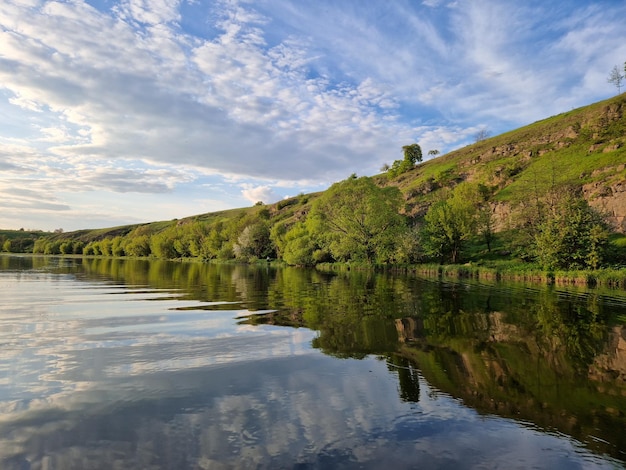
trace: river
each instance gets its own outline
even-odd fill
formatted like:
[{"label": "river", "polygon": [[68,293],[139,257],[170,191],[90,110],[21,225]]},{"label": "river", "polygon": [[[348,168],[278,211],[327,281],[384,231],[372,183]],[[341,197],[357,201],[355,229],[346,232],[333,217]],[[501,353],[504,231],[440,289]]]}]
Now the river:
[{"label": "river", "polygon": [[0,257],[0,469],[169,469],[500,468],[626,468],[626,292],[504,283],[455,282],[409,276],[358,272],[326,273],[306,269],[133,260],[12,256]]}]

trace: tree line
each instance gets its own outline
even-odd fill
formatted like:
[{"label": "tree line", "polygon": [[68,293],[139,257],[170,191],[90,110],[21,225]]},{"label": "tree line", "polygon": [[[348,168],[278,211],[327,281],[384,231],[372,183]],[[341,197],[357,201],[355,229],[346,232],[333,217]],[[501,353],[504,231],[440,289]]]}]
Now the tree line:
[{"label": "tree line", "polygon": [[[105,256],[152,257],[163,259],[196,258],[203,260],[236,260],[250,262],[261,259],[279,259],[290,265],[305,266],[335,262],[373,264],[461,263],[467,260],[469,248],[481,245],[485,253],[489,253],[500,235],[495,232],[492,205],[492,189],[480,183],[464,181],[451,188],[440,190],[425,214],[415,218],[406,214],[404,197],[396,186],[376,183],[373,178],[353,176],[334,184],[310,204],[304,195],[277,204],[272,208],[259,204],[234,216],[214,219],[210,222],[194,220],[172,224],[158,232],[149,225],[139,226],[125,234],[86,242],[75,238],[69,233],[35,239],[32,245],[32,253],[61,255],[68,254]],[[536,262],[546,269],[597,269],[616,259],[609,243],[610,230],[603,215],[591,207],[576,188],[553,187],[519,207],[512,224],[514,239],[508,250],[523,260]],[[394,166],[405,171],[421,160],[421,150],[417,144],[404,147],[405,159]],[[10,239],[2,245],[3,251],[26,251],[23,246]],[[283,217],[280,210],[291,205],[298,206],[297,216]]]}]

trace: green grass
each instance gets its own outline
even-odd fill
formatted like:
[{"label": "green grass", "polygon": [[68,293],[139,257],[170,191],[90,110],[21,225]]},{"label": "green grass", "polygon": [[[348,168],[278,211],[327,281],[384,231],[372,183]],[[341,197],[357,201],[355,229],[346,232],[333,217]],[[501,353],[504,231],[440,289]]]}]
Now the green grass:
[{"label": "green grass", "polygon": [[[441,187],[454,186],[461,177],[497,187],[495,197],[497,201],[515,203],[526,199],[528,195],[552,185],[567,184],[578,186],[589,183],[596,183],[607,186],[626,179],[626,119],[608,119],[626,106],[626,93],[616,97],[539,121],[529,125],[462,148],[423,163],[413,170],[390,181],[399,187],[406,196],[409,204],[419,204],[415,199],[427,200],[436,197],[431,193],[424,196],[422,189],[430,182],[439,182]],[[618,146],[615,150],[603,151]]]},{"label": "green grass", "polygon": [[0,230],[0,240],[12,240],[22,238],[38,238],[42,236],[50,234],[50,232],[45,232],[38,230],[31,231],[21,230]]}]

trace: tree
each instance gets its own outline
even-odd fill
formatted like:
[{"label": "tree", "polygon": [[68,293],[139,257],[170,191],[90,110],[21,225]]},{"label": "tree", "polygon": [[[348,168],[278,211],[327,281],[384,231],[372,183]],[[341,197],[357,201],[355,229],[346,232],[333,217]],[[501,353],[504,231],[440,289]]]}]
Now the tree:
[{"label": "tree", "polygon": [[420,146],[416,143],[404,146],[402,148],[404,155],[404,160],[409,163],[413,166],[417,163],[422,161],[422,151]]},{"label": "tree", "polygon": [[149,236],[141,234],[143,235],[133,235],[127,242],[125,246],[125,251],[126,255],[130,256],[139,257],[143,257],[147,256],[151,254],[150,241]]},{"label": "tree", "polygon": [[237,241],[233,246],[233,250],[236,257],[241,259],[262,258],[269,256],[275,256],[275,251],[270,236],[270,232],[268,223],[264,221],[260,221],[246,226],[238,237]]},{"label": "tree", "polygon": [[165,232],[161,232],[150,237],[149,244],[151,254],[152,254],[159,258],[166,259],[173,259],[177,257],[177,253],[174,247],[174,243],[171,237]]},{"label": "tree", "polygon": [[485,140],[490,137],[490,133],[488,129],[483,127],[474,135],[474,138],[475,142],[480,142]]},{"label": "tree", "polygon": [[421,147],[417,144],[410,144],[412,145],[403,146],[402,149],[404,153],[404,160],[395,160],[390,168],[388,168],[388,175],[392,178],[411,170],[415,167],[416,163],[422,161],[422,152]]},{"label": "tree", "polygon": [[382,188],[376,185],[370,177],[348,179],[333,185],[314,203],[307,221],[310,233],[316,237],[322,248],[327,248],[336,260],[363,260],[371,263],[375,260],[388,261],[400,233],[406,229],[404,219],[399,212],[403,203],[401,192],[396,186]]},{"label": "tree", "polygon": [[102,255],[107,256],[111,256],[112,252],[112,240],[109,238],[105,238],[100,241],[100,251]]},{"label": "tree", "polygon": [[396,250],[393,257],[394,263],[401,264],[411,264],[419,262],[422,257],[420,242],[420,233],[418,227],[410,227],[398,237],[396,244]]},{"label": "tree", "polygon": [[294,225],[284,236],[284,242],[283,259],[287,264],[301,266],[311,266],[315,264],[313,255],[317,247],[307,228],[305,223],[300,222]]},{"label": "tree", "polygon": [[70,240],[66,240],[61,243],[61,244],[59,248],[61,254],[73,254],[73,246],[71,241]]},{"label": "tree", "polygon": [[616,64],[611,71],[607,80],[610,84],[611,83],[616,86],[619,94],[621,93],[621,86],[626,74],[626,62],[624,68],[625,72],[625,76],[620,72],[619,68]]},{"label": "tree", "polygon": [[549,213],[539,225],[534,238],[535,251],[538,260],[546,269],[573,269],[598,268],[605,259],[608,246],[608,230],[603,216],[589,205],[583,197],[570,191],[561,191],[558,199],[549,209]]},{"label": "tree", "polygon": [[463,183],[456,187],[451,197],[438,201],[430,207],[425,217],[421,235],[421,239],[424,250],[427,255],[438,259],[442,263],[448,260],[453,263],[458,262],[462,253],[463,245],[476,232],[478,210],[480,206],[481,197],[476,185],[469,183]]}]

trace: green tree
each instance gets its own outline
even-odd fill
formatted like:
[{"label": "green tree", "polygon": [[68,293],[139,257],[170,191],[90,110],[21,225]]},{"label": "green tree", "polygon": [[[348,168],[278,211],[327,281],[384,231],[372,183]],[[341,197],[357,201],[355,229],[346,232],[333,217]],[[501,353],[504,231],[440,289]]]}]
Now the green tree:
[{"label": "green tree", "polygon": [[548,269],[560,268],[565,269],[583,269],[588,268],[595,269],[599,267],[605,259],[608,246],[608,228],[603,216],[596,210],[591,207],[583,197],[567,191],[562,191],[560,196],[550,208],[548,214],[539,226],[534,238],[536,256],[541,264]]},{"label": "green tree", "polygon": [[149,256],[151,252],[149,238],[147,235],[132,235],[129,240],[126,242],[124,250],[126,255],[136,257],[142,257]]},{"label": "green tree", "polygon": [[275,252],[270,237],[269,225],[265,220],[246,226],[237,239],[237,241],[233,246],[233,251],[236,257],[241,259],[264,258],[270,256],[275,256]]},{"label": "green tree", "polygon": [[411,264],[419,262],[423,254],[421,251],[419,231],[415,226],[408,229],[398,237],[393,262],[400,264]]},{"label": "green tree", "polygon": [[92,241],[90,244],[93,250],[93,254],[97,256],[102,254],[100,241]]},{"label": "green tree", "polygon": [[469,183],[461,183],[454,191],[451,197],[434,203],[429,209],[425,217],[422,232],[422,244],[426,255],[436,258],[442,263],[448,260],[453,263],[459,262],[464,244],[476,231],[478,210],[480,206],[480,195],[476,186]]},{"label": "green tree", "polygon": [[228,240],[224,233],[222,222],[214,225],[211,229],[206,240],[207,250],[213,257],[217,257],[221,250],[223,246]]},{"label": "green tree", "polygon": [[151,236],[149,244],[151,253],[159,258],[166,259],[173,259],[177,257],[177,253],[174,247],[174,241],[166,232],[162,232]]},{"label": "green tree", "polygon": [[111,254],[114,256],[118,257],[125,256],[124,244],[124,240],[121,236],[117,236],[112,239],[111,250]]},{"label": "green tree", "polygon": [[286,235],[290,229],[286,222],[280,221],[272,225],[270,231],[270,239],[273,244],[275,248],[276,254],[278,258],[282,258],[287,241],[285,240]]},{"label": "green tree", "polygon": [[476,220],[478,233],[481,235],[487,247],[488,251],[491,252],[492,244],[496,237],[494,227],[494,218],[493,213],[489,204],[485,203],[479,207]]},{"label": "green tree", "polygon": [[33,249],[33,253],[37,254],[41,254],[44,253],[45,248],[46,240],[45,238],[38,238],[34,243]]},{"label": "green tree", "polygon": [[73,245],[71,240],[64,240],[61,244],[59,249],[61,254],[73,254]]},{"label": "green tree", "polygon": [[327,248],[336,260],[364,260],[370,263],[377,259],[383,262],[388,261],[400,233],[407,229],[403,218],[399,213],[403,203],[402,196],[398,188],[393,186],[382,188],[376,185],[370,177],[352,178],[333,184],[313,205],[307,221],[310,231],[319,241],[321,248]]},{"label": "green tree", "polygon": [[49,241],[45,244],[44,253],[45,254],[49,254],[56,255],[61,254],[60,248],[61,244],[61,241],[57,240],[55,241]]},{"label": "green tree", "polygon": [[404,155],[404,161],[405,161],[413,166],[422,161],[422,151],[420,146],[416,143],[408,145],[402,147]]},{"label": "green tree", "polygon": [[100,241],[100,251],[103,256],[111,256],[112,254],[112,239],[110,238],[105,238]]},{"label": "green tree", "polygon": [[390,168],[388,168],[388,175],[392,178],[411,170],[415,167],[416,163],[422,161],[422,151],[420,145],[416,144],[407,145],[402,147],[404,158],[403,160],[395,160]]},{"label": "green tree", "polygon": [[172,239],[174,249],[176,252],[178,257],[186,258],[191,256],[192,252],[191,245],[194,238],[193,230],[193,226],[185,226],[181,227],[176,227],[172,232],[171,230],[168,234]]},{"label": "green tree", "polygon": [[301,222],[294,225],[284,236],[284,247],[282,256],[285,262],[291,265],[302,266],[311,266],[315,264],[314,253],[317,248],[315,241],[311,236],[305,224]]}]

